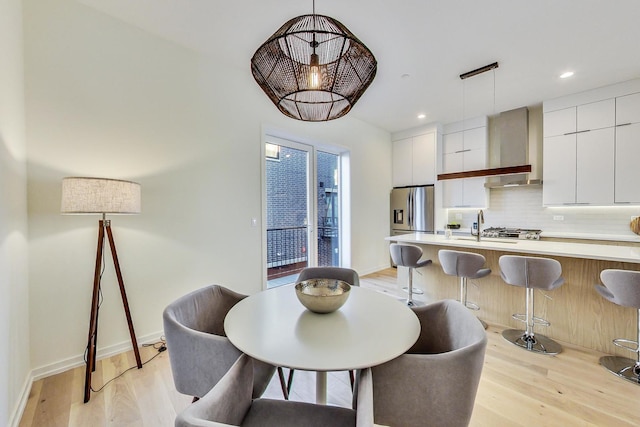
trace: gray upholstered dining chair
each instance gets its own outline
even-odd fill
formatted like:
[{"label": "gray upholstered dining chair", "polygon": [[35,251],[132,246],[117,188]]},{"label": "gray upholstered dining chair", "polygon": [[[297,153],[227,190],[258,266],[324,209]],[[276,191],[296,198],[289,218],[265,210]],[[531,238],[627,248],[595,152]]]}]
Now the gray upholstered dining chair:
[{"label": "gray upholstered dining chair", "polygon": [[[225,316],[232,307],[246,296],[217,285],[212,285],[197,290],[181,297],[167,306],[163,313],[164,331],[175,385],[178,392],[200,398],[206,394],[226,373],[242,353],[225,336],[223,324]],[[264,392],[274,373],[276,367],[257,361],[254,365],[255,375],[253,397],[259,397]],[[286,388],[282,377],[283,394]]]},{"label": "gray upholstered dining chair", "polygon": [[323,427],[327,426],[338,427],[364,427],[373,425],[373,403],[370,369],[363,370],[360,376],[356,409],[300,402],[259,398],[252,400],[253,378],[252,371],[255,360],[244,353],[220,381],[201,399],[189,406],[176,417],[175,427],[251,426],[268,427]]},{"label": "gray upholstered dining chair", "polygon": [[483,366],[487,340],[485,331],[480,321],[458,301],[442,300],[422,307],[413,307],[421,325],[421,333],[416,343],[404,354],[395,359],[372,368],[374,407],[374,423],[399,427],[420,426],[467,426],[470,420]]},{"label": "gray upholstered dining chair", "polygon": [[[352,286],[360,286],[359,275],[354,269],[341,267],[327,266],[323,266],[319,267],[307,267],[302,270],[298,276],[297,283],[305,280],[322,278],[340,280],[350,284]],[[291,390],[294,373],[294,369],[290,369],[286,384],[286,390],[285,399],[288,399],[288,396]],[[355,375],[353,371],[349,371],[349,376],[352,389],[353,389],[355,381]],[[283,367],[278,367],[278,374],[282,383],[284,376]]]}]

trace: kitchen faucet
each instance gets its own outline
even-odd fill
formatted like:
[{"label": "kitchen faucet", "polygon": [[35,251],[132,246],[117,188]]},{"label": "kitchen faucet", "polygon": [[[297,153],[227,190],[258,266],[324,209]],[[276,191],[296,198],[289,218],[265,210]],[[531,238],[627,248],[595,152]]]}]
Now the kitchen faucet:
[{"label": "kitchen faucet", "polygon": [[483,211],[481,208],[477,213],[477,220],[476,225],[477,223],[477,228],[476,241],[478,242],[480,241],[481,233],[481,224],[484,224],[484,216]]}]

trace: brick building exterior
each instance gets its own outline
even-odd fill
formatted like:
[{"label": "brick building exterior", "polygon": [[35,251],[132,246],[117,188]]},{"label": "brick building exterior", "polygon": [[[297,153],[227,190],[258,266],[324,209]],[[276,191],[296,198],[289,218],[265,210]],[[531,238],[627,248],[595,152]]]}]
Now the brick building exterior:
[{"label": "brick building exterior", "polygon": [[[305,176],[306,172],[306,152],[281,146],[278,159],[268,159],[266,163],[267,195],[267,261],[270,278],[296,273],[307,264],[307,256],[308,246],[306,229],[307,193]],[[317,223],[318,249],[318,266],[339,265],[338,242],[338,191],[336,179],[339,156],[318,151],[317,171],[318,179],[317,199],[318,213]]]}]

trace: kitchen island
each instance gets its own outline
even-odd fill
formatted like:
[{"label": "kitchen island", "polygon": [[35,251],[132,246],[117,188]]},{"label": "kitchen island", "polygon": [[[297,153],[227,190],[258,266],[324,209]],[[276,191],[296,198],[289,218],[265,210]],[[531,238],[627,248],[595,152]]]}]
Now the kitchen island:
[{"label": "kitchen island", "polygon": [[[414,244],[422,247],[425,258],[433,260],[433,264],[418,271],[414,276],[414,285],[424,290],[424,294],[416,298],[428,302],[446,298],[457,299],[459,286],[456,278],[444,274],[438,260],[438,252],[441,248],[479,253],[487,258],[486,266],[493,271],[490,275],[481,279],[469,281],[468,299],[478,304],[481,309],[475,313],[486,322],[524,330],[524,323],[514,320],[510,315],[524,312],[525,300],[524,289],[508,285],[501,279],[498,261],[500,256],[510,254],[548,257],[558,260],[562,266],[565,283],[559,289],[543,294],[536,292],[536,315],[552,322],[550,327],[536,327],[535,331],[556,339],[610,354],[615,354],[630,357],[630,353],[618,348],[611,343],[612,339],[621,337],[632,339],[637,336],[637,310],[612,304],[597,294],[593,286],[600,283],[599,274],[604,269],[640,270],[640,244],[615,245],[592,243],[579,243],[554,241],[483,238],[478,242],[475,237],[455,235],[450,238],[440,235],[420,233],[386,237],[387,241]],[[407,269],[400,266],[398,274],[399,283],[406,283]]]}]

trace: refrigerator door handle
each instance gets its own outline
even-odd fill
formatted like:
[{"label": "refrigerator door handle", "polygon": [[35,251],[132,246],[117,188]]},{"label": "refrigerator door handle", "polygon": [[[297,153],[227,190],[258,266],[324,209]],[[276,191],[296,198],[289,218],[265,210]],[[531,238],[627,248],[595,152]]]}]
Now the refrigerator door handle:
[{"label": "refrigerator door handle", "polygon": [[408,198],[408,225],[411,231],[412,230],[414,229],[414,223],[413,225],[414,217],[414,191],[415,191],[412,187],[409,191]]}]

